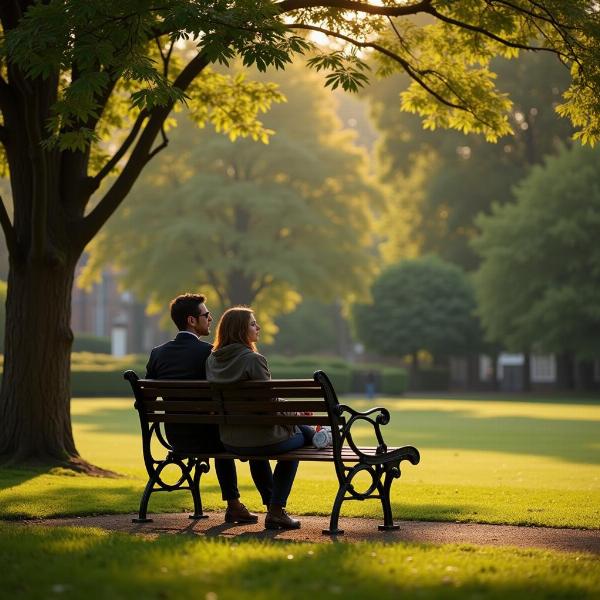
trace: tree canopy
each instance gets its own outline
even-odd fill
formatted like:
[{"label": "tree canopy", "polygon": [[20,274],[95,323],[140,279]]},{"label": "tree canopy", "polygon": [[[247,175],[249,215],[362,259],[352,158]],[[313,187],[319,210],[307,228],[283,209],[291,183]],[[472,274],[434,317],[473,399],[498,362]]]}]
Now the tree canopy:
[{"label": "tree canopy", "polygon": [[476,306],[473,290],[462,269],[433,256],[401,261],[383,271],[372,286],[372,303],[355,305],[353,313],[359,337],[370,350],[389,356],[401,356],[412,354],[415,360],[419,351],[425,350],[434,355],[445,355],[464,352],[478,342],[478,324],[474,314]]},{"label": "tree canopy", "polygon": [[89,247],[90,257],[82,280],[98,275],[102,266],[111,263],[121,268],[121,282],[143,300],[149,300],[151,311],[165,315],[165,307],[177,290],[200,289],[208,293],[211,305],[222,310],[234,304],[253,305],[259,312],[264,332],[271,333],[275,316],[291,310],[302,296],[328,300],[366,292],[376,263],[372,245],[372,210],[378,206],[378,190],[369,177],[366,153],[353,144],[353,131],[343,129],[327,93],[312,74],[297,66],[271,77],[289,100],[273,108],[264,119],[265,127],[276,132],[267,145],[244,140],[234,142],[206,128],[200,134],[186,127],[184,116],[171,134],[172,146],[157,158],[154,168],[136,184],[127,203]]},{"label": "tree canopy", "polygon": [[529,348],[547,352],[567,352],[586,358],[597,356],[600,351],[600,247],[597,242],[600,220],[600,153],[577,145],[570,149],[564,148],[557,157],[548,157],[544,165],[536,167],[516,190],[516,202],[494,207],[492,215],[480,217],[481,236],[472,243],[483,261],[475,277],[476,290],[482,323],[488,337],[514,350]]}]

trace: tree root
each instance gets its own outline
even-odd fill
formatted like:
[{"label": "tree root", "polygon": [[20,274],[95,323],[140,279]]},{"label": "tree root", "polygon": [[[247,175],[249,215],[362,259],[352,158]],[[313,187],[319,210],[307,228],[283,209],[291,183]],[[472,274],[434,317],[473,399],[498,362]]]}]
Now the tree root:
[{"label": "tree root", "polygon": [[66,469],[79,473],[94,477],[111,478],[121,478],[124,476],[115,472],[93,465],[79,457],[74,457],[63,463],[55,466],[60,466]]},{"label": "tree root", "polygon": [[0,456],[0,465],[4,467],[45,469],[51,472],[69,474],[82,474],[93,477],[110,478],[116,479],[124,477],[123,475],[97,466],[90,463],[78,456],[71,457],[61,460],[53,457],[22,460],[18,460],[13,457]]}]

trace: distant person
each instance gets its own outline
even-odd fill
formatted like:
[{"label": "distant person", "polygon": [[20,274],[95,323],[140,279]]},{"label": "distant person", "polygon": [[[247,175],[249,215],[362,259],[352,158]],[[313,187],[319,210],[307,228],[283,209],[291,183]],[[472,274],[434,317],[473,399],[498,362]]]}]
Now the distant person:
[{"label": "distant person", "polygon": [[369,370],[366,374],[365,381],[365,389],[366,395],[369,400],[373,400],[375,397],[375,384],[376,380],[374,371]]},{"label": "distant person", "polygon": [[[207,378],[210,382],[231,383],[246,380],[270,380],[271,376],[266,359],[255,350],[260,330],[252,309],[244,307],[236,307],[228,310],[223,314],[217,326],[215,344],[206,364]],[[305,424],[298,427],[287,425],[221,425],[220,430],[221,439],[226,449],[232,452],[245,455],[266,455],[283,453],[311,444],[315,429]],[[260,477],[257,469],[254,481],[268,510],[265,522],[266,529],[298,529],[301,522],[289,516],[285,509],[298,467],[298,460],[278,461],[273,474],[268,460],[264,460]]]},{"label": "distant person", "polygon": [[[210,311],[206,308],[204,295],[187,293],[176,297],[170,304],[171,317],[179,331],[175,339],[155,348],[151,352],[147,366],[146,379],[202,380],[206,379],[206,360],[211,355],[212,345],[200,340],[200,336],[208,336],[212,319]],[[165,423],[165,432],[169,443],[177,450],[203,452],[225,451],[219,436],[218,425],[206,424],[187,424]],[[215,459],[215,469],[223,498],[227,503],[225,521],[229,523],[257,523],[258,516],[249,512],[241,502],[237,484],[237,474],[234,459]]]}]

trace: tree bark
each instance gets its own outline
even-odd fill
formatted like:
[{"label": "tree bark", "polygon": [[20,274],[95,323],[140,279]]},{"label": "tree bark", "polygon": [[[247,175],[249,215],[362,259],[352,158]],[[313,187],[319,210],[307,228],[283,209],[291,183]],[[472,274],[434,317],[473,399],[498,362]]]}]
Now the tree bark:
[{"label": "tree bark", "polygon": [[0,408],[3,426],[0,432],[0,454],[16,462],[51,459],[62,461],[77,455],[73,439],[70,421],[70,398],[69,381],[72,334],[70,327],[70,303],[75,265],[64,266],[23,263],[19,264],[11,261],[7,293],[5,359]]},{"label": "tree bark", "polygon": [[74,281],[75,259],[63,263],[33,262],[12,262],[9,275],[6,314],[5,358],[0,397],[0,456],[3,464],[38,464],[67,466],[90,474],[107,475],[111,473],[88,464],[80,458],[73,439],[70,410],[70,358],[73,335],[70,327],[72,286]]}]

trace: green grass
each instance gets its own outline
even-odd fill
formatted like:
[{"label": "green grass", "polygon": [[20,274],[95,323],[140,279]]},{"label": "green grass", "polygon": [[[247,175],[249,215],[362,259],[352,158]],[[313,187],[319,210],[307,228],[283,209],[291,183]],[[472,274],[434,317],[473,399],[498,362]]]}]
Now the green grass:
[{"label": "green grass", "polygon": [[204,600],[294,598],[362,598],[395,599],[401,597],[429,599],[448,598],[506,599],[570,598],[574,600],[597,598],[600,587],[600,564],[593,555],[464,545],[429,546],[410,543],[311,544],[205,539],[189,535],[146,537],[104,532],[96,529],[30,527],[14,524],[0,526],[0,563],[3,569],[2,590],[7,598],[45,598],[56,597],[92,600],[142,597],[164,599],[200,599]]},{"label": "green grass", "polygon": [[[394,483],[391,495],[396,518],[600,528],[600,403],[535,399],[529,401],[378,398],[377,403],[392,410],[391,424],[385,427],[387,440],[390,445],[413,444],[421,451],[422,463],[415,467],[406,463],[401,480]],[[116,480],[74,476],[61,471],[18,470],[6,469],[0,471],[0,516],[7,518],[129,512],[136,510],[145,481],[137,416],[129,399],[87,399],[73,401],[74,430],[78,447],[84,457],[96,464],[122,473],[126,477]],[[329,514],[336,489],[332,464],[303,463],[300,467],[289,504],[290,511],[296,514]],[[189,493],[155,494],[150,503],[150,512],[188,510],[192,507]],[[250,479],[246,464],[241,463],[238,470],[243,501],[252,509],[261,511],[258,495]],[[202,484],[205,509],[223,509],[215,476],[211,470]],[[381,516],[378,501],[346,503],[341,515]],[[364,427],[357,436],[360,443],[374,443]],[[358,408],[367,407],[366,401],[352,399],[349,403]]]}]

